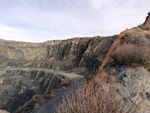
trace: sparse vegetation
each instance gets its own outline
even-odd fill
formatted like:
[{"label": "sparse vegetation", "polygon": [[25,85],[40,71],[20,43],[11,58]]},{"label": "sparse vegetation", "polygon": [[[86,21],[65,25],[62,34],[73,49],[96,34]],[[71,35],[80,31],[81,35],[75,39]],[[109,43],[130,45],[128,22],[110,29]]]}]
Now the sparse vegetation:
[{"label": "sparse vegetation", "polygon": [[106,84],[104,85],[100,80],[100,84],[95,85],[94,81],[89,81],[91,82],[86,82],[82,83],[80,87],[74,91],[72,91],[63,98],[63,100],[62,104],[60,104],[58,108],[56,108],[57,113],[135,113],[139,109],[139,105],[136,105],[134,102],[132,105],[128,106],[125,105],[127,104],[123,101],[123,97],[122,97],[118,95],[116,90],[115,87],[106,86]]},{"label": "sparse vegetation", "polygon": [[114,63],[116,64],[123,65],[128,65],[128,66],[136,64],[144,66],[148,66],[150,59],[150,49],[149,49],[150,47],[148,46],[144,46],[130,45],[126,45],[128,44],[121,46],[117,48],[114,52],[114,53],[111,54],[111,58],[112,58]]}]

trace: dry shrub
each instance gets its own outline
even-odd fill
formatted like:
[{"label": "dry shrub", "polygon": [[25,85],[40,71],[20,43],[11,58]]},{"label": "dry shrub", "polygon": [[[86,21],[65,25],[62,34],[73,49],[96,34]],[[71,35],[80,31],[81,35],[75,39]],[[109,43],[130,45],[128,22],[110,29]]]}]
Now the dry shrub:
[{"label": "dry shrub", "polygon": [[130,45],[132,44],[128,45],[127,44],[122,46],[121,46],[114,51],[115,52],[111,54],[111,58],[112,58],[115,64],[125,65],[129,65],[136,64],[145,65],[145,63],[147,64],[146,62],[150,61],[150,46],[146,45],[148,46],[144,45],[146,46]]},{"label": "dry shrub", "polygon": [[137,104],[136,106],[135,104],[127,107],[123,99],[123,97],[119,96],[114,87],[102,86],[104,85],[100,84],[94,85],[96,84],[92,81],[88,82],[85,82],[81,83],[80,87],[74,91],[69,92],[63,99],[63,101],[56,109],[57,113],[133,113],[137,112],[138,108]]}]

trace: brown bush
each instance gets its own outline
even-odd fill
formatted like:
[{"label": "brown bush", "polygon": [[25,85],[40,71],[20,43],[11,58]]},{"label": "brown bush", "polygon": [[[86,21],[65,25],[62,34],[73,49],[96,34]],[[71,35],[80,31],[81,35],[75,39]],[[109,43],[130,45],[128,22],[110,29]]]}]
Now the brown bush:
[{"label": "brown bush", "polygon": [[145,44],[145,46],[129,45],[126,44],[126,45],[121,46],[114,51],[115,52],[111,54],[111,58],[112,58],[115,64],[125,65],[129,65],[136,64],[145,65],[146,62],[150,61],[150,49],[148,48],[150,48],[147,44],[147,47]]},{"label": "brown bush", "polygon": [[119,96],[116,91],[114,87],[110,87],[104,86],[101,84],[95,86],[93,82],[92,81],[90,82],[85,82],[81,84],[79,88],[74,91],[72,91],[63,98],[63,100],[62,104],[58,105],[60,106],[56,108],[57,113],[133,113],[137,112],[138,108],[138,105],[133,104],[127,107],[124,101],[123,102],[123,97]]}]

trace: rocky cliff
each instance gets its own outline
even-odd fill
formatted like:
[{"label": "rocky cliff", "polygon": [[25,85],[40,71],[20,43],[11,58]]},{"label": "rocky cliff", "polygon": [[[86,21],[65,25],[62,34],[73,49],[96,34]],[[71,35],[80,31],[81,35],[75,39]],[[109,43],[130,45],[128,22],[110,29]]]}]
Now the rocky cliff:
[{"label": "rocky cliff", "polygon": [[114,36],[110,37],[104,37],[84,38],[76,38],[67,40],[59,41],[49,41],[42,43],[30,43],[18,42],[1,40],[0,43],[0,63],[1,61],[0,67],[6,67],[8,66],[13,67],[11,66],[23,67],[28,66],[26,67],[31,67],[52,68],[57,68],[61,70],[70,70],[76,68],[83,67],[87,68],[86,69],[87,74],[96,70],[101,63],[104,57],[107,52],[109,47],[112,43],[116,37],[117,36]]}]

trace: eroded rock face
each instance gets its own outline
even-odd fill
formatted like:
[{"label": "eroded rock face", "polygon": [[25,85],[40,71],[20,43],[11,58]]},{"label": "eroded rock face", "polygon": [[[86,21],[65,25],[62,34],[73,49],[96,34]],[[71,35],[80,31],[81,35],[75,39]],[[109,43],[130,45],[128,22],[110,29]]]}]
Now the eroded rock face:
[{"label": "eroded rock face", "polygon": [[[0,109],[6,109],[7,111],[20,113],[25,112],[32,112],[33,109],[37,109],[40,107],[59,92],[66,89],[70,83],[74,78],[78,78],[77,75],[71,73],[76,73],[82,75],[89,75],[95,71],[99,66],[114,40],[115,40],[116,36],[111,36],[113,37],[109,37],[77,38],[60,41],[49,41],[42,43],[30,43],[18,42],[12,41],[0,40],[0,76]],[[69,72],[69,76],[67,72],[61,72],[60,70]]]},{"label": "eroded rock face", "polygon": [[[64,85],[69,85],[70,80],[69,79],[69,78],[62,74],[54,71],[38,69],[18,69],[14,68],[12,69],[6,69],[8,70],[2,69],[0,72],[1,72],[0,81],[1,79],[0,90],[0,107],[1,109],[5,109],[10,112],[13,112],[19,108],[19,109],[24,108],[24,106],[28,108],[27,110],[31,110],[35,108],[34,104],[36,99],[35,98],[39,96],[39,97],[45,94],[46,95],[40,98],[46,98],[46,101],[44,102],[40,101],[39,104],[45,103],[51,98],[50,93],[55,90],[57,89],[61,89]],[[29,109],[27,106],[30,102],[30,105],[32,102],[32,108]]]},{"label": "eroded rock face", "polygon": [[77,39],[73,39],[62,41],[51,41],[43,43],[28,43],[18,42],[4,41],[0,41],[0,45],[1,59],[21,60],[57,60],[74,60],[78,53],[79,54],[83,54],[84,52],[87,48],[88,44],[90,40],[89,38],[81,39],[83,38],[79,38]]},{"label": "eroded rock face", "polygon": [[113,37],[103,37],[83,38],[77,38],[61,41],[49,41],[42,43],[29,43],[10,41],[0,40],[0,67],[4,67],[2,68],[9,67],[36,67],[60,70],[68,71],[69,70],[71,71],[72,69],[77,68],[84,67],[88,69],[84,72],[80,72],[87,75],[89,75],[95,71],[99,66],[114,40],[115,40],[116,36],[111,36]]}]

